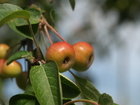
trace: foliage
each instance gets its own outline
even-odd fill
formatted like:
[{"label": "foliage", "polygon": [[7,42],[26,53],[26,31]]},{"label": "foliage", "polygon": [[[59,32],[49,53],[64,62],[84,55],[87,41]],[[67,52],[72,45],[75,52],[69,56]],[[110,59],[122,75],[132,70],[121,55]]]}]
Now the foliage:
[{"label": "foliage", "polygon": [[[27,51],[29,50],[22,51],[18,51],[11,56],[8,60],[8,64],[9,64],[13,61],[18,59],[25,58],[28,62],[30,64],[29,73],[29,80],[24,93],[22,94],[18,94],[10,98],[9,105],[63,105],[72,105],[77,102],[84,102],[84,105],[115,105],[111,96],[105,93],[101,94],[89,81],[83,78],[77,76],[70,71],[71,73],[74,77],[76,81],[76,83],[75,83],[59,72],[57,64],[53,61],[45,62],[42,56],[43,56],[41,51],[37,43],[35,34],[39,32],[42,33],[44,29],[46,33],[51,44],[53,42],[52,41],[49,34],[47,29],[49,29],[53,31],[61,40],[65,41],[54,28],[50,25],[48,23],[44,17],[43,15],[44,11],[37,6],[35,5],[31,5],[31,6],[24,9],[16,5],[6,3],[4,4],[0,4],[0,16],[0,24],[1,28],[6,22],[10,27],[12,29],[20,35],[21,35],[27,39],[33,41],[35,45],[36,49],[37,50]],[[75,0],[69,0],[71,6],[74,11],[75,5]],[[81,95],[83,99],[73,101],[74,98],[79,97],[77,96]],[[4,105],[4,103],[1,99],[0,102]],[[34,56],[35,53],[39,54],[38,55]],[[27,43],[25,44],[29,46]]]}]

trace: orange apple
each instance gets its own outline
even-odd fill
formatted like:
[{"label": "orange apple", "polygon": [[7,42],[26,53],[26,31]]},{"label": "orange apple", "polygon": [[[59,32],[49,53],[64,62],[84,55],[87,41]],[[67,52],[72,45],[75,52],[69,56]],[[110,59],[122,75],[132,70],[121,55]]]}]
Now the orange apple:
[{"label": "orange apple", "polygon": [[0,59],[0,77],[1,79],[5,79],[4,75],[3,77],[2,69],[4,64],[6,60],[7,59]]},{"label": "orange apple", "polygon": [[74,66],[72,68],[77,71],[85,71],[90,67],[93,62],[94,58],[94,51],[93,47],[89,44],[85,42],[78,42],[74,44],[73,47],[75,51],[76,60]]},{"label": "orange apple", "polygon": [[58,66],[59,70],[59,72],[64,72],[68,70],[74,65],[75,61],[75,52],[73,48],[69,43],[65,42],[58,42],[53,44],[47,49],[46,54],[46,61],[52,60],[56,62]]}]

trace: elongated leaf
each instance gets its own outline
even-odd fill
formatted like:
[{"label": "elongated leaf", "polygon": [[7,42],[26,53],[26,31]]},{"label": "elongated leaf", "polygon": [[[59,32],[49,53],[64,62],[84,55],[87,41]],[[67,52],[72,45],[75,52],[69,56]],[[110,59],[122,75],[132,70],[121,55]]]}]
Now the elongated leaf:
[{"label": "elongated leaf", "polygon": [[28,94],[19,94],[17,95],[16,95],[12,97],[11,98],[9,102],[9,105],[39,105],[38,101],[37,101],[36,97]]},{"label": "elongated leaf", "polygon": [[[91,84],[92,83],[87,80],[79,77],[73,74],[74,77],[76,81],[76,83],[80,89],[82,98],[85,99],[86,99],[97,102],[99,101],[100,94],[98,90]],[[91,105],[93,104],[85,103],[85,105]]]},{"label": "elongated leaf", "polygon": [[28,58],[26,57],[31,58],[32,56],[32,54],[30,52],[26,51],[20,51],[15,53],[11,56],[10,56],[7,62],[7,64],[10,64],[12,61],[23,58]]},{"label": "elongated leaf", "polygon": [[105,93],[104,93],[100,95],[99,102],[100,105],[114,105],[114,104],[113,100],[111,96]]},{"label": "elongated leaf", "polygon": [[7,4],[0,4],[0,15],[1,13],[0,18],[0,27],[11,20],[15,19],[16,18],[23,18],[27,20],[27,18],[28,20],[30,16],[29,12],[26,11],[21,9],[21,8],[15,5],[10,4],[6,3]]},{"label": "elongated leaf", "polygon": [[60,73],[61,81],[62,89],[63,93],[62,91],[63,95],[63,99],[72,99],[77,97],[80,93],[80,91],[76,84],[69,79],[65,76],[61,74]]},{"label": "elongated leaf", "polygon": [[[30,16],[28,12],[24,10],[20,10],[22,11],[16,11],[7,15],[8,16],[3,17],[0,21],[0,28],[2,26],[11,20],[15,19],[16,18],[20,18],[29,19]],[[24,14],[24,15],[23,16],[23,14]]]},{"label": "elongated leaf", "polygon": [[41,105],[62,105],[62,99],[61,92],[60,79],[57,66],[55,62],[51,61],[46,64],[41,64],[37,66],[33,66],[30,71],[30,80],[33,87],[33,89],[38,100],[40,104]]},{"label": "elongated leaf", "polygon": [[[76,97],[80,94],[80,91],[76,84],[66,77],[60,73],[61,84],[62,86],[62,91],[63,95],[62,95],[64,100],[68,100],[72,99]],[[28,84],[28,85],[25,90],[25,94],[26,93],[33,95],[35,94],[31,85],[32,84]]]},{"label": "elongated leaf", "polygon": [[69,0],[70,4],[72,9],[74,10],[75,6],[75,0]]}]

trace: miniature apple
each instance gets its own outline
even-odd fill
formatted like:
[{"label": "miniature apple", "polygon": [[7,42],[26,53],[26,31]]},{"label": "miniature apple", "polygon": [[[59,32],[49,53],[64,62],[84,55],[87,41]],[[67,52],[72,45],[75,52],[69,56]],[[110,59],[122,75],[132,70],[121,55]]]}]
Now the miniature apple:
[{"label": "miniature apple", "polygon": [[16,82],[19,88],[25,90],[25,89],[27,85],[28,76],[28,72],[26,71],[22,72],[19,76],[16,77]]},{"label": "miniature apple", "polygon": [[59,70],[59,72],[64,72],[68,70],[74,65],[75,61],[75,52],[73,48],[69,43],[65,42],[58,42],[53,44],[47,49],[46,54],[46,61],[52,60],[56,62],[58,66]]},{"label": "miniature apple", "polygon": [[16,77],[21,74],[22,70],[22,67],[20,63],[16,61],[14,61],[8,65],[7,66],[7,61],[5,61],[2,67],[2,73],[4,77]]},{"label": "miniature apple", "polygon": [[1,45],[0,43],[0,59],[5,58],[8,56],[8,50],[11,48],[7,45],[2,43]]},{"label": "miniature apple", "polygon": [[76,60],[74,66],[72,68],[77,71],[86,71],[91,65],[94,59],[94,51],[93,47],[89,44],[85,42],[78,42],[74,44],[73,47],[75,51]]},{"label": "miniature apple", "polygon": [[5,79],[5,77],[3,75],[2,70],[4,63],[6,60],[7,59],[0,59],[0,77],[1,79]]}]

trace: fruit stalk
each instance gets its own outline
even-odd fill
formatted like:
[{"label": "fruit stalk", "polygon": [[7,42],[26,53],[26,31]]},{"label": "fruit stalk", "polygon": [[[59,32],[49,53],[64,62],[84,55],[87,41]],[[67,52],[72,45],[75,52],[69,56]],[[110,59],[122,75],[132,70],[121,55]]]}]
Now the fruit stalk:
[{"label": "fruit stalk", "polygon": [[48,49],[47,45],[44,34],[42,29],[40,29],[40,33],[43,38],[43,41],[46,49],[47,47]]},{"label": "fruit stalk", "polygon": [[52,45],[53,43],[51,39],[50,35],[47,29],[47,27],[48,26],[44,25],[44,29],[48,38],[48,40],[49,40]]}]

